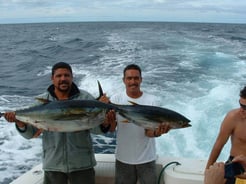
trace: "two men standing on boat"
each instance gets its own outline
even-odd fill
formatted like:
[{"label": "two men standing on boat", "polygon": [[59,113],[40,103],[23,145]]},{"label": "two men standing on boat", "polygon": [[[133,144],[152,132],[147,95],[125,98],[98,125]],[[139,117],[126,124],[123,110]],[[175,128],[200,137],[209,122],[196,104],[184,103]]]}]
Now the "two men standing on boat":
[{"label": "two men standing on boat", "polygon": [[[104,133],[108,131],[114,131],[117,125],[117,142],[118,140],[116,155],[116,184],[135,184],[139,178],[140,183],[156,184],[156,173],[155,169],[156,151],[154,138],[168,132],[171,127],[167,124],[161,124],[159,128],[155,130],[148,130],[128,122],[126,126],[120,123],[115,124],[115,111],[109,111],[106,115],[104,122],[98,127],[94,129],[75,132],[57,132],[43,131],[23,122],[17,120],[15,116],[15,112],[6,112],[4,115],[7,121],[16,123],[16,128],[22,136],[28,139],[35,137],[42,133],[43,157],[44,184],[77,184],[95,184],[95,174],[94,167],[96,164],[90,133]],[[46,93],[42,95],[42,98],[51,101],[75,99],[86,100],[92,100],[95,98],[87,92],[79,89],[73,81],[73,75],[71,66],[63,62],[58,62],[52,68],[52,75],[51,77],[52,83],[48,88]],[[156,104],[153,96],[143,92],[139,89],[142,81],[141,70],[138,65],[130,65],[125,68],[123,80],[126,86],[126,91],[118,96],[112,97],[112,101],[121,104],[127,103],[127,100],[135,101],[141,104],[147,104],[152,105]],[[109,99],[104,95],[98,100],[108,103]],[[120,101],[116,101],[119,97]]]}]

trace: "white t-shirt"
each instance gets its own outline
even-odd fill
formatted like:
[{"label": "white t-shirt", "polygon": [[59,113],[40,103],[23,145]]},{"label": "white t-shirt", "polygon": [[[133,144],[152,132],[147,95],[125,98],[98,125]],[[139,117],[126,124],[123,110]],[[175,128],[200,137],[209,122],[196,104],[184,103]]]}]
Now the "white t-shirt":
[{"label": "white t-shirt", "polygon": [[[117,142],[116,151],[115,156],[116,154],[116,159],[124,163],[131,164],[140,164],[145,163],[156,160],[157,157],[156,152],[155,142],[155,138],[150,138],[145,135],[145,129],[131,122],[127,123],[124,122],[125,118],[124,118],[117,113],[116,117],[118,122],[117,125],[117,136],[116,138]],[[112,103],[124,105],[132,105],[128,102],[131,101],[143,105],[157,105],[156,97],[152,95],[144,93],[141,97],[137,98],[132,98],[128,97],[125,91],[111,97],[110,100]]]}]

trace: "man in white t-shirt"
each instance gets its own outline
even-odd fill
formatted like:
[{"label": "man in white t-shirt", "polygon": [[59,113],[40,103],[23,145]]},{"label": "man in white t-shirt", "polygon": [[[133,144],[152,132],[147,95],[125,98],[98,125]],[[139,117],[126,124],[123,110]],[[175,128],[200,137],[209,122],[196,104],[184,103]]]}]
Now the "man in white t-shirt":
[{"label": "man in white t-shirt", "polygon": [[[124,118],[118,114],[116,114],[116,122],[111,124],[111,132],[115,129],[117,121],[117,134],[116,159],[116,168],[115,177],[116,179],[115,184],[136,184],[138,179],[141,184],[156,184],[157,179],[156,174],[156,168],[155,161],[157,157],[156,152],[155,141],[154,137],[158,137],[165,133],[169,132],[170,126],[165,123],[161,123],[159,128],[155,130],[148,130],[134,124],[130,122],[128,123],[124,123]],[[123,75],[123,81],[126,87],[126,91],[121,92],[111,97],[110,100],[112,103],[126,105],[130,105],[129,101],[135,102],[135,103],[143,105],[151,105],[158,106],[155,96],[146,93],[141,91],[140,87],[142,80],[141,71],[140,66],[133,64],[127,66],[124,70]]]}]

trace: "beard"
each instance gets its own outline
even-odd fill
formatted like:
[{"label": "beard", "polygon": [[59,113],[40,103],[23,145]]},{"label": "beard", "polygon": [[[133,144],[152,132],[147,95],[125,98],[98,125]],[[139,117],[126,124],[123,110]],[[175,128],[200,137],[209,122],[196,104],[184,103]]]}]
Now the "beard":
[{"label": "beard", "polygon": [[71,87],[72,86],[68,83],[70,82],[64,81],[62,81],[59,85],[58,83],[57,90],[59,90],[61,92],[65,92],[66,93],[70,91]]}]

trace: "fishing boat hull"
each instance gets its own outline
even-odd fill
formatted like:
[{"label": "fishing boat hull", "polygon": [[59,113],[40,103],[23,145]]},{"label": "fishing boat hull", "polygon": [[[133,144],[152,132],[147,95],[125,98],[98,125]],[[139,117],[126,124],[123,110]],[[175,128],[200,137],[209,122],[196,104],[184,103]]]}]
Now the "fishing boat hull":
[{"label": "fishing boat hull", "polygon": [[[181,184],[179,183],[186,184],[203,184],[204,177],[203,173],[205,168],[206,160],[193,159],[179,158],[174,158],[158,157],[156,162],[157,166],[158,184]],[[115,158],[114,154],[96,154],[97,164],[95,168],[96,176],[96,184],[114,184],[115,162]],[[11,184],[24,184],[22,183],[31,184],[43,184],[43,175],[44,173],[42,169],[42,164],[39,164],[32,169],[21,176],[12,182]]]}]

